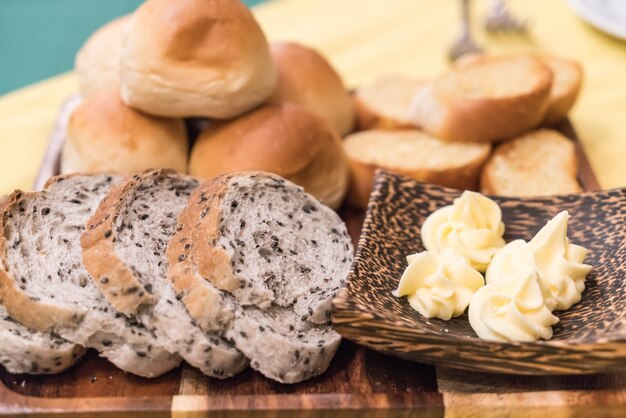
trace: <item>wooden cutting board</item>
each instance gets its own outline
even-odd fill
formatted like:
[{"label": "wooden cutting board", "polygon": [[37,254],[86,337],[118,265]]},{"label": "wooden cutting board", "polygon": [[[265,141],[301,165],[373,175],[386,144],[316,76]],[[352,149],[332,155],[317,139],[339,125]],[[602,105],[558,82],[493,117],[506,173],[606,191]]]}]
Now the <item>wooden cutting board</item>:
[{"label": "wooden cutting board", "polygon": [[[626,416],[626,371],[600,375],[579,376],[524,377],[466,372],[405,361],[366,349],[344,340],[328,371],[320,377],[295,385],[283,385],[270,381],[251,369],[225,381],[208,378],[188,366],[184,365],[157,379],[143,379],[120,371],[91,351],[85,359],[65,373],[51,376],[12,375],[0,368],[0,414],[103,413],[107,416],[231,416],[235,417],[258,416],[339,417],[390,416],[433,416],[460,417],[511,416],[522,415],[526,418],[550,416]],[[586,189],[598,189],[598,183],[569,123],[559,129],[577,144],[581,165],[578,178]],[[341,212],[356,246],[364,217],[364,213],[344,207]]]}]

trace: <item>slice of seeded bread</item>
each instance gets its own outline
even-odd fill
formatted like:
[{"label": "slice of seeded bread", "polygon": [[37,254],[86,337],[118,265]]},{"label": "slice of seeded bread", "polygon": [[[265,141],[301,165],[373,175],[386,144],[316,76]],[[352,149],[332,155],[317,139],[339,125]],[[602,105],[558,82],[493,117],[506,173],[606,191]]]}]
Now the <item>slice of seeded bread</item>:
[{"label": "slice of seeded bread", "polygon": [[120,311],[129,314],[136,314],[156,335],[161,343],[170,351],[178,354],[190,364],[207,375],[219,378],[230,377],[247,367],[247,359],[230,342],[216,334],[203,331],[186,311],[167,278],[168,263],[165,254],[167,244],[175,230],[177,216],[186,204],[188,196],[198,183],[195,179],[167,170],[157,170],[135,176],[112,188],[88,223],[88,227],[82,238],[85,266],[107,299]]},{"label": "slice of seeded bread", "polygon": [[[277,176],[264,173],[237,173],[217,178],[198,187],[191,195],[185,209],[179,217],[179,225],[168,247],[171,280],[191,314],[202,327],[208,329],[221,329],[251,361],[251,366],[266,376],[283,383],[293,383],[318,375],[326,370],[340,342],[340,336],[330,327],[330,302],[345,280],[352,261],[352,246],[343,223],[335,213],[318,202],[299,187]],[[223,312],[234,307],[235,317],[225,324]],[[229,292],[227,297],[216,288]],[[212,310],[203,310],[202,306],[211,306]]]},{"label": "slice of seeded bread", "polygon": [[95,210],[102,197],[119,178],[105,175],[61,177],[54,179],[43,192],[33,193],[16,192],[11,195],[7,206],[0,216],[1,229],[0,242],[0,295],[10,316],[33,330],[53,332],[71,342],[96,349],[119,368],[141,376],[155,377],[173,368],[180,362],[180,358],[164,349],[151,332],[136,319],[119,314],[106,301],[93,283],[81,261],[80,236],[87,220]]},{"label": "slice of seeded bread", "polygon": [[85,351],[83,347],[69,342],[54,334],[34,331],[22,325],[10,317],[4,306],[0,304],[0,363],[8,372],[16,374],[26,373],[31,374],[52,374],[60,372],[71,366],[81,358]]}]

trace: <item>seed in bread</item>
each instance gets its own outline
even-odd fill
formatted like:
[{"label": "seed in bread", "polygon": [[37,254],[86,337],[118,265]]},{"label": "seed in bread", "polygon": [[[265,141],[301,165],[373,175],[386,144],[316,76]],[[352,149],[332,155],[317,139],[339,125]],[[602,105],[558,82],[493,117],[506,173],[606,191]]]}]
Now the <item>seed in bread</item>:
[{"label": "seed in bread", "polygon": [[183,120],[156,117],[150,116],[130,108],[122,102],[117,89],[105,89],[93,94],[82,101],[70,116],[67,129],[67,136],[62,154],[61,169],[63,174],[78,172],[84,173],[93,172],[137,173],[152,168],[171,168],[182,171],[186,171],[187,157],[189,148],[186,129]]},{"label": "seed in bread", "polygon": [[100,28],[90,36],[77,53],[75,61],[75,67],[79,83],[79,91],[84,98],[102,90],[119,88],[119,81],[120,62],[125,39],[131,25],[131,15],[126,15],[109,22]]},{"label": "seed in bread", "polygon": [[550,95],[548,108],[544,120],[544,125],[553,125],[561,121],[566,118],[568,113],[573,106],[579,93],[582,84],[583,74],[582,67],[577,62],[559,57],[544,55],[539,58],[549,67],[553,74],[553,83]]},{"label": "seed in bread", "polygon": [[276,75],[265,36],[249,10],[238,0],[147,0],[135,11],[121,60],[121,92],[124,103],[150,114],[171,117],[206,117],[224,119],[235,117],[255,107],[267,99],[276,86]]},{"label": "seed in bread", "polygon": [[189,172],[192,176],[209,179],[221,174],[242,171],[263,171],[275,173],[297,184],[332,208],[339,208],[347,191],[348,179],[348,163],[339,137],[325,121],[308,110],[292,104],[286,103],[278,105],[265,106],[231,121],[214,123],[201,133],[193,147],[190,160]]},{"label": "seed in bread", "polygon": [[460,189],[476,190],[481,168],[489,155],[491,145],[484,143],[461,143],[442,141],[418,130],[398,130],[392,131],[373,130],[354,133],[345,138],[344,146],[350,162],[351,176],[348,200],[354,206],[365,208],[372,188],[375,172],[379,168],[402,174],[420,181]]},{"label": "seed in bread", "polygon": [[418,90],[412,102],[412,117],[416,124],[440,139],[452,141],[477,142],[493,142],[517,135],[536,127],[542,122],[547,108],[552,84],[552,71],[537,58],[527,55],[513,55],[511,56],[483,56],[475,57],[455,66],[432,82]]},{"label": "seed in bread", "polygon": [[9,203],[0,216],[0,244],[3,262],[0,268],[0,297],[11,317],[30,328],[42,332],[52,332],[71,342],[98,350],[101,355],[123,370],[145,377],[156,377],[177,366],[181,358],[166,351],[149,329],[135,318],[118,314],[102,295],[83,266],[79,239],[85,227],[86,222],[110,187],[122,178],[102,174],[91,176],[76,176],[58,177],[51,180],[44,191],[31,193],[14,192],[10,197]]},{"label": "seed in bread", "polygon": [[581,192],[581,187],[577,180],[578,161],[574,144],[567,138],[553,130],[542,129],[517,137],[498,146],[494,151],[485,165],[481,175],[480,188],[482,193],[495,195],[516,196],[535,196],[565,194]]},{"label": "seed in bread", "polygon": [[167,277],[168,264],[165,253],[167,244],[174,232],[178,215],[184,206],[190,193],[199,184],[196,180],[168,170],[157,170],[135,176],[111,188],[93,216],[87,223],[87,228],[81,239],[85,267],[101,291],[112,305],[123,313],[135,315],[154,332],[161,344],[169,351],[178,354],[190,364],[209,376],[220,378],[231,377],[247,367],[247,360],[230,342],[216,334],[208,334],[200,329],[177,297]]},{"label": "seed in bread", "polygon": [[[247,172],[222,176],[202,185],[193,192],[184,211],[179,218],[179,226],[168,247],[171,280],[191,314],[201,326],[215,329],[215,311],[201,308],[225,304],[225,299],[234,302],[235,314],[225,332],[250,359],[252,367],[270,378],[285,383],[294,383],[324,372],[338,347],[341,337],[329,326],[331,300],[345,281],[352,259],[352,246],[345,226],[338,216],[295,185],[275,175]],[[217,291],[217,287],[225,291],[221,297]]]},{"label": "seed in bread", "polygon": [[342,136],[350,132],[354,124],[354,110],[352,100],[339,75],[326,59],[319,53],[313,49],[296,43],[273,43],[270,47],[272,56],[278,75],[278,82],[275,90],[268,100],[270,104],[291,103],[304,107],[324,119]]},{"label": "seed in bread", "polygon": [[356,89],[354,97],[356,110],[357,130],[388,129],[404,129],[418,127],[411,116],[411,102],[416,93],[427,82],[402,75],[388,75],[380,77],[370,84],[364,85]]}]

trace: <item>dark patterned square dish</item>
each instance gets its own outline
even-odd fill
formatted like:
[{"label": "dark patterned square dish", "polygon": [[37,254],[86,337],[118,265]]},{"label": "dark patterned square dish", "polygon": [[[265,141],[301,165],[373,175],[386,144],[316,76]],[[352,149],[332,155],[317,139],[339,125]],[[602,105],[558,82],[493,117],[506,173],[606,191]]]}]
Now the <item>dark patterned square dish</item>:
[{"label": "dark patterned square dish", "polygon": [[381,352],[416,361],[443,365],[468,370],[520,374],[578,374],[611,371],[626,367],[626,263],[626,189],[620,189],[541,198],[494,198],[501,206],[506,227],[506,242],[520,238],[528,240],[550,219],[563,209],[571,213],[568,234],[571,242],[586,247],[589,251],[585,262],[594,268],[587,279],[582,301],[566,312],[554,312],[561,320],[555,327],[552,340],[527,343],[504,343],[480,340],[474,333],[465,314],[449,321],[424,318],[411,308],[405,298],[397,298],[392,295],[406,266],[406,255],[424,250],[420,237],[420,227],[427,216],[438,208],[448,205],[460,195],[460,191],[420,183],[414,180],[386,172],[378,172],[369,204],[356,258],[347,285],[334,300],[333,325],[344,337]]}]

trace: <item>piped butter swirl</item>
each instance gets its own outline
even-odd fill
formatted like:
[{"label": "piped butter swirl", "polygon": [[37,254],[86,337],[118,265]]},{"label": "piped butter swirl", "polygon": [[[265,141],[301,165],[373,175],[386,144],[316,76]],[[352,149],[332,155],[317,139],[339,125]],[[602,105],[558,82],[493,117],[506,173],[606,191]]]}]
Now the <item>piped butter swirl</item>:
[{"label": "piped butter swirl", "polygon": [[551,310],[566,310],[580,301],[585,287],[585,279],[593,267],[583,263],[587,250],[580,246],[570,243],[567,234],[567,224],[570,217],[568,211],[562,211],[551,220],[527,243],[522,240],[517,240],[508,244],[496,254],[486,273],[486,282],[490,283],[508,280],[521,270],[530,268],[536,272],[549,291],[547,303]]},{"label": "piped butter swirl", "polygon": [[398,297],[407,296],[411,307],[426,318],[439,318],[445,320],[461,315],[469,304],[472,297],[477,290],[484,285],[484,280],[482,275],[471,267],[465,258],[455,254],[452,250],[445,250],[436,255],[429,252],[418,253],[407,257],[408,266],[401,277],[398,288],[393,294]]},{"label": "piped butter swirl", "polygon": [[559,320],[545,303],[550,294],[549,290],[545,287],[535,271],[530,268],[523,271],[518,271],[516,275],[507,280],[489,283],[477,291],[471,301],[468,313],[470,324],[479,337],[486,340],[503,341],[533,341],[539,338],[547,340],[552,337],[552,325],[556,324]]},{"label": "piped butter swirl", "polygon": [[459,198],[455,199],[453,205],[441,208],[432,213],[423,224],[421,230],[422,241],[427,251],[437,254],[448,247],[468,260],[471,266],[481,272],[485,272],[494,255],[505,243],[503,236],[505,229],[500,208],[496,202],[478,193],[465,191]]}]

